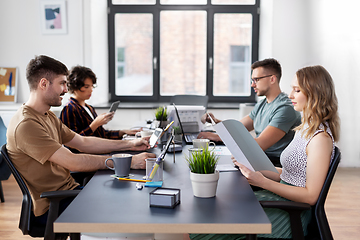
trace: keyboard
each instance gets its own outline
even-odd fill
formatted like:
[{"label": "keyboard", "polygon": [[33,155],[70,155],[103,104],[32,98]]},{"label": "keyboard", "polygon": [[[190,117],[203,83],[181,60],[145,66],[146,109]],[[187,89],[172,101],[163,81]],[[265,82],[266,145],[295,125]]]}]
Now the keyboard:
[{"label": "keyboard", "polygon": [[197,138],[197,137],[199,133],[195,133],[191,134],[185,134],[185,135],[184,139],[185,137],[185,142],[188,143],[192,143],[192,140]]}]

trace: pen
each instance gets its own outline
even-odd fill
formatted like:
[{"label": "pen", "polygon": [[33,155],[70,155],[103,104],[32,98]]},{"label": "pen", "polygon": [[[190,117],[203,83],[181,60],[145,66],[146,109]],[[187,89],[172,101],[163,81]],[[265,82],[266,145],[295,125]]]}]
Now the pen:
[{"label": "pen", "polygon": [[12,92],[12,72],[10,72],[9,81],[9,95],[13,95]]},{"label": "pen", "polygon": [[117,179],[120,180],[128,181],[141,182],[149,182],[149,180],[145,180],[135,179],[124,178],[113,176],[112,177]]},{"label": "pen", "polygon": [[165,128],[161,134],[159,138],[161,138],[164,134],[174,122],[175,121],[173,121],[169,123]]},{"label": "pen", "polygon": [[175,121],[173,121],[169,123],[165,128],[163,132],[166,132],[169,128],[174,122]]},{"label": "pen", "polygon": [[211,121],[212,125],[216,125],[216,123],[215,122],[209,114],[208,112],[207,114]]}]

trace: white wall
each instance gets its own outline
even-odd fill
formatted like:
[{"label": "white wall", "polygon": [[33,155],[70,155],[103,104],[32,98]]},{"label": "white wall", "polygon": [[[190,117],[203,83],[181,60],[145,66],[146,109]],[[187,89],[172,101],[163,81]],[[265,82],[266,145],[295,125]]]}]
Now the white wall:
[{"label": "white wall", "polygon": [[[357,122],[360,114],[357,110],[355,95],[360,83],[357,79],[360,75],[359,71],[360,61],[360,32],[357,25],[360,21],[360,14],[357,13],[360,3],[354,0],[262,0],[261,6],[260,29],[260,59],[271,57],[277,58],[283,66],[283,77],[280,84],[284,92],[289,92],[291,81],[297,69],[307,65],[321,64],[326,67],[333,76],[339,101],[339,110],[342,123],[341,139],[339,143],[343,158],[341,166],[355,166],[360,167],[360,140],[358,136],[360,126]],[[19,70],[19,93],[18,102],[25,102],[30,94],[25,77],[25,69],[28,61],[36,55],[45,54],[53,57],[61,61],[69,67],[79,64],[92,68],[97,75],[99,87],[95,89],[90,104],[107,102],[108,96],[107,17],[105,0],[67,0],[68,19],[68,33],[64,35],[42,35],[40,25],[40,0],[0,0],[0,66],[17,66]],[[143,120],[151,116],[151,111],[145,111],[141,114],[137,111],[123,110],[119,112],[119,128],[127,128],[136,120]],[[216,112],[224,118],[231,117],[236,118],[239,114],[235,111],[225,111],[219,110]],[[131,116],[126,118],[122,116]]]},{"label": "white wall", "polygon": [[83,49],[82,6],[82,0],[75,0],[67,1],[68,19],[68,33],[57,35],[44,35],[41,33],[40,16],[40,0],[0,0],[0,33],[1,37],[0,44],[0,65],[11,66],[15,66],[19,68],[18,75],[18,102],[22,103],[26,101],[29,95],[29,91],[25,76],[25,71],[27,63],[36,55],[42,54],[51,56],[63,62],[68,67],[77,64],[84,64]]},{"label": "white wall", "polygon": [[261,4],[260,35],[260,59],[271,57],[277,58],[281,62],[283,69],[283,77],[281,81],[282,90],[286,92],[290,91],[290,83],[297,69],[310,65],[323,65],[331,74],[335,84],[339,105],[339,112],[341,120],[341,138],[338,144],[342,151],[342,161],[339,165],[344,167],[353,166],[360,167],[360,126],[357,122],[360,115],[356,101],[356,91],[360,86],[358,79],[360,75],[360,32],[358,28],[360,17],[358,10],[360,6],[360,2],[353,0],[346,0],[342,1],[334,0],[263,0]]},{"label": "white wall", "polygon": [[359,106],[357,106],[357,90],[360,89],[360,33],[359,28],[360,16],[358,11],[360,7],[360,2],[353,0],[344,0],[340,1],[332,0],[322,0],[312,1],[308,0],[309,8],[319,11],[312,11],[311,15],[311,19],[313,23],[310,36],[312,44],[309,54],[310,64],[320,64],[328,69],[334,80],[339,103],[339,111],[341,119],[341,139],[339,145],[342,151],[343,160],[340,166],[360,166],[360,125],[357,123],[360,118]]},{"label": "white wall", "polygon": [[309,42],[307,38],[309,22],[307,15],[307,10],[305,2],[302,0],[293,0],[289,1],[285,0],[263,0],[261,3],[260,30],[259,59],[263,59],[271,57],[275,58],[282,64],[283,75],[280,84],[283,92],[289,93],[290,89],[290,84],[297,70],[306,63],[309,49]]}]

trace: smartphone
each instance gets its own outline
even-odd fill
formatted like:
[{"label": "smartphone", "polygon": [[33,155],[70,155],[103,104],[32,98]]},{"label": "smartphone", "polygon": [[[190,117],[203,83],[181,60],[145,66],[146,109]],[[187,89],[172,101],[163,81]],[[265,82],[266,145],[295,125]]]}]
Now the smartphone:
[{"label": "smartphone", "polygon": [[162,134],[163,130],[160,128],[156,128],[154,132],[151,136],[149,142],[150,147],[153,148],[158,140]]},{"label": "smartphone", "polygon": [[115,112],[117,109],[120,102],[121,101],[115,101],[117,102],[113,102],[109,110],[109,112]]}]

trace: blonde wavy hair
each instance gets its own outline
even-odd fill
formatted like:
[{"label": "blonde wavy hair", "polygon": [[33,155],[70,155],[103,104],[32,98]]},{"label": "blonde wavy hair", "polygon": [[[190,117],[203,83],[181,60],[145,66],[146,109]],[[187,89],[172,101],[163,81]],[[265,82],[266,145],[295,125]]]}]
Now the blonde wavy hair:
[{"label": "blonde wavy hair", "polygon": [[298,126],[295,130],[298,130],[305,127],[307,123],[307,128],[304,132],[305,138],[310,138],[319,127],[322,122],[326,130],[327,126],[324,124],[327,122],[335,141],[339,141],[340,129],[340,120],[338,114],[338,103],[333,81],[331,76],[327,70],[323,67],[318,65],[316,66],[311,66],[300,69],[296,72],[296,74],[300,90],[302,91],[307,98],[307,103],[303,110],[302,124]]}]

